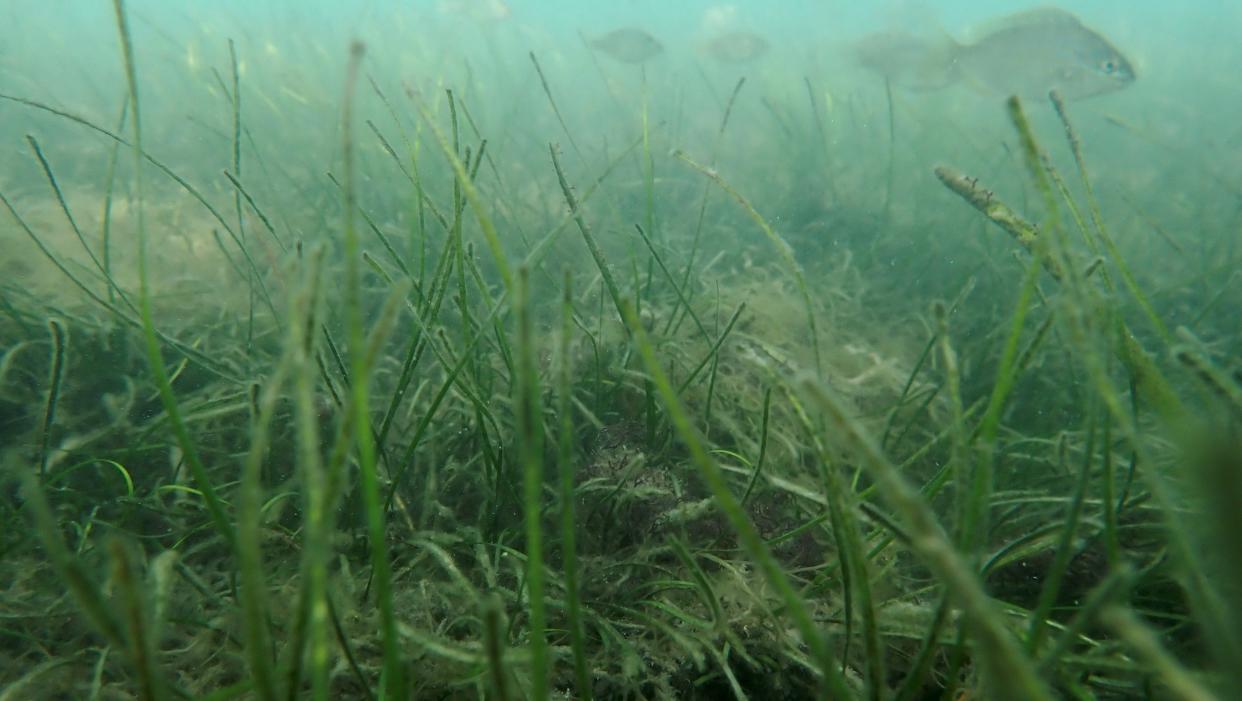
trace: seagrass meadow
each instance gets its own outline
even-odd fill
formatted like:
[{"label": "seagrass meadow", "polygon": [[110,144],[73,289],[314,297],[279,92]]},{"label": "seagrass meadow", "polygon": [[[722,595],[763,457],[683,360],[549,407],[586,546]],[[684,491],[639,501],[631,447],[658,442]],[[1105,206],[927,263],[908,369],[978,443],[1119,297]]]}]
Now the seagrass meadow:
[{"label": "seagrass meadow", "polygon": [[[1184,94],[1220,96],[1219,111],[1198,107],[1157,69],[1107,96],[985,94],[965,86],[915,92],[850,64],[815,36],[723,33],[758,10],[706,4],[699,36],[629,7],[571,16],[506,2],[376,3],[353,15],[338,3],[218,5],[84,0],[55,12],[18,0],[0,38],[0,700],[557,699],[1242,699],[1242,164],[1222,78],[1204,74]],[[777,33],[828,10],[793,5]]]}]

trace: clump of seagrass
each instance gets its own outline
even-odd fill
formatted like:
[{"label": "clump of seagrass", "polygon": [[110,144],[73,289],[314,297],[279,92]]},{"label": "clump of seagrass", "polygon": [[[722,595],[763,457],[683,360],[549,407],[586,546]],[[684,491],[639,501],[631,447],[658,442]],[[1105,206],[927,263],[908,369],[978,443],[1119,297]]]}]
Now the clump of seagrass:
[{"label": "clump of seagrass", "polygon": [[[1185,507],[1173,483],[1184,458],[1176,453],[1167,456],[1142,423],[1141,409],[1154,412],[1159,432],[1167,431],[1183,449],[1201,421],[1188,410],[1153,357],[1146,352],[1123,318],[1107,261],[1165,346],[1170,346],[1171,335],[1110,239],[1099,213],[1077,139],[1059,96],[1050,95],[1066,132],[1085,190],[1094,228],[1089,227],[1046,153],[1039,148],[1017,97],[1008,101],[1009,115],[1018,132],[1025,163],[1041,197],[1050,223],[1048,235],[1038,231],[974,180],[942,166],[935,173],[948,188],[1016,239],[1059,284],[1061,302],[1056,308],[1070,345],[1089,378],[1094,406],[1086,421],[1087,449],[1064,521],[1046,532],[1058,539],[1029,622],[1025,650],[1035,652],[1052,634],[1048,622],[1064,583],[1073,588],[1078,574],[1098,572],[1099,554],[1076,548],[1075,541],[1096,453],[1098,420],[1107,418],[1102,446],[1105,558],[1111,571],[1088,596],[1070,623],[1070,631],[1080,632],[1098,619],[1178,697],[1210,698],[1208,688],[1166,648],[1154,621],[1140,619],[1138,589],[1129,607],[1114,602],[1130,586],[1128,565],[1122,558],[1119,524],[1137,468],[1151,501],[1165,521],[1160,560],[1166,547],[1182,570],[1177,579],[1189,605],[1191,622],[1221,668],[1235,667],[1242,658],[1242,644],[1231,621],[1236,619],[1223,588],[1206,575],[1210,569],[1181,513]],[[1090,250],[1095,254],[1100,241],[1106,254],[1083,266],[1077,262],[1060,226],[1054,184]],[[1011,365],[1038,268],[1032,265],[1027,273],[1002,368]],[[1132,452],[1122,494],[1117,498],[1111,431],[1114,425]],[[992,402],[979,438],[989,452],[997,442],[997,401]],[[1127,401],[1119,390],[1107,354],[1116,355],[1128,376],[1131,397]],[[1075,643],[1062,633],[1041,667],[1064,662],[1059,656]],[[977,495],[991,500],[990,474]],[[1161,592],[1158,601],[1177,601],[1177,593]],[[991,471],[991,455],[981,465]]]}]

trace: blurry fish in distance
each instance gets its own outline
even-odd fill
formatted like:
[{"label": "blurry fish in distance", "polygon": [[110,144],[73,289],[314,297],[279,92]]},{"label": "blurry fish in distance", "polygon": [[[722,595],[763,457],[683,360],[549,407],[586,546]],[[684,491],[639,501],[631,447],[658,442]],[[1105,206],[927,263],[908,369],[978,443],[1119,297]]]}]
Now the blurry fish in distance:
[{"label": "blurry fish in distance", "polygon": [[460,15],[468,18],[473,21],[484,23],[501,21],[509,18],[512,13],[510,8],[505,0],[442,0],[439,5],[441,13]]},{"label": "blurry fish in distance", "polygon": [[1054,89],[1068,99],[1079,99],[1122,89],[1134,81],[1136,74],[1129,60],[1104,37],[1082,24],[1073,14],[1057,8],[1047,7],[1014,14],[991,23],[966,43],[959,43],[948,37],[928,38],[905,34],[874,35],[865,39],[854,48],[861,64],[888,77],[896,84],[908,87],[929,89],[964,80],[1003,94],[1016,94],[1026,98],[1042,100]]},{"label": "blurry fish in distance", "polygon": [[885,76],[895,85],[916,90],[928,90],[946,87],[958,79],[954,66],[955,53],[962,48],[948,36],[926,37],[900,32],[884,32],[870,35],[853,45],[855,56],[863,67]]},{"label": "blurry fish in distance", "polygon": [[752,32],[744,31],[737,31],[718,35],[702,45],[701,50],[703,54],[716,60],[728,63],[740,63],[752,61],[762,56],[768,51],[770,44],[765,38]]},{"label": "blurry fish in distance", "polygon": [[642,63],[654,57],[663,51],[663,45],[655,38],[645,31],[635,28],[624,28],[615,30],[589,41],[590,46],[621,62],[628,63]]},{"label": "blurry fish in distance", "polygon": [[1043,8],[1014,15],[991,28],[976,41],[965,46],[958,54],[957,64],[960,73],[997,91],[1042,99],[1054,88],[1068,99],[1081,98],[1122,89],[1135,80],[1136,74],[1130,62],[1105,38],[1082,24],[1075,15],[1055,8]]}]

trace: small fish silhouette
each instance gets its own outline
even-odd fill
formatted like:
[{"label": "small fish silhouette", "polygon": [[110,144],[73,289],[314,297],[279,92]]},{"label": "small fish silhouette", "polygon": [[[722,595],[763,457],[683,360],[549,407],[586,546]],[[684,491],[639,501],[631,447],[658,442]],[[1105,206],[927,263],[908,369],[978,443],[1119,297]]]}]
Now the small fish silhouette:
[{"label": "small fish silhouette", "polygon": [[637,28],[620,28],[589,41],[590,46],[621,62],[635,64],[642,63],[661,53],[663,49],[661,42],[645,31]]},{"label": "small fish silhouette", "polygon": [[1136,74],[1130,62],[1104,37],[1082,24],[1076,16],[1064,10],[1048,7],[1010,15],[990,24],[971,41],[960,43],[947,36],[931,38],[899,33],[872,35],[856,45],[855,50],[861,64],[888,77],[896,84],[919,89],[936,88],[963,80],[1003,94],[1014,94],[1033,99],[1045,99],[1050,91],[1057,90],[1067,99],[1078,99],[1123,89],[1135,80]]}]

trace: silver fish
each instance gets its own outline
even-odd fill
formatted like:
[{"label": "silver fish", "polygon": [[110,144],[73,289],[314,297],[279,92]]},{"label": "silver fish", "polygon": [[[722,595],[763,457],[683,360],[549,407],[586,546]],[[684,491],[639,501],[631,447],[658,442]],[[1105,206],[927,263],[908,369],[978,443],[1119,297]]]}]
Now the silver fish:
[{"label": "silver fish", "polygon": [[961,80],[1004,94],[1016,94],[1025,98],[1043,100],[1054,89],[1067,99],[1078,99],[1123,89],[1135,80],[1137,74],[1128,59],[1106,39],[1080,22],[1076,16],[1063,10],[1049,7],[1014,14],[991,24],[972,41],[960,44],[947,36],[937,40],[901,34],[874,35],[855,46],[861,64],[889,77],[894,83],[908,87],[930,89]]},{"label": "silver fish", "polygon": [[720,35],[710,40],[702,46],[702,53],[718,61],[729,63],[741,63],[754,60],[764,55],[768,51],[770,44],[765,38],[755,33],[744,31],[737,31]]},{"label": "silver fish", "polygon": [[1010,16],[976,41],[963,47],[957,54],[956,67],[962,75],[1000,92],[1043,100],[1054,88],[1068,99],[1082,98],[1122,89],[1135,80],[1136,74],[1130,62],[1105,38],[1082,24],[1076,16],[1056,8],[1042,8]]},{"label": "silver fish", "polygon": [[645,31],[635,28],[622,28],[610,32],[590,41],[591,46],[617,60],[626,63],[642,63],[654,57],[663,51],[663,45],[655,38]]}]

